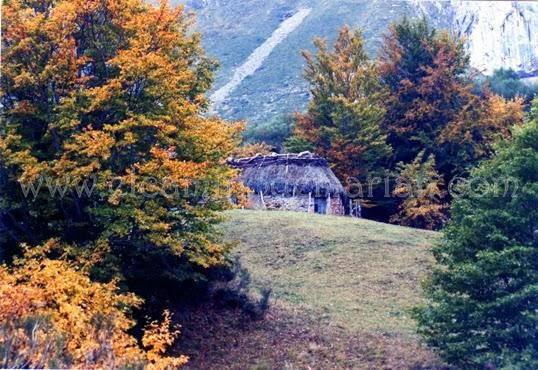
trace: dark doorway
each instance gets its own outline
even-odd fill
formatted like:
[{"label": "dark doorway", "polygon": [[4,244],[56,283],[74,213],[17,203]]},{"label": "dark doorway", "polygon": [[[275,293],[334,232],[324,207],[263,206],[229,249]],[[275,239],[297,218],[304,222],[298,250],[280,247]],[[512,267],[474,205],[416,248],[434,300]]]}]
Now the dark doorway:
[{"label": "dark doorway", "polygon": [[327,202],[326,198],[319,197],[315,197],[314,200],[314,212],[317,213],[322,214],[326,214],[327,208]]}]

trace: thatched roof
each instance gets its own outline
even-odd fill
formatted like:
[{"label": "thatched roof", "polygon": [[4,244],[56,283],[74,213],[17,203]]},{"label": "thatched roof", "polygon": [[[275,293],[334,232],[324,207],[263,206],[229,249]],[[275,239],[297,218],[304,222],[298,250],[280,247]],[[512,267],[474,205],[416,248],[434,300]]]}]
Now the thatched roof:
[{"label": "thatched roof", "polygon": [[289,195],[314,193],[314,195],[325,196],[330,193],[332,196],[344,194],[344,188],[329,167],[326,160],[309,152],[304,152],[297,154],[274,154],[266,156],[259,154],[253,157],[229,160],[228,164],[232,167],[240,169],[239,180],[259,194],[260,190],[265,194],[285,194]]}]

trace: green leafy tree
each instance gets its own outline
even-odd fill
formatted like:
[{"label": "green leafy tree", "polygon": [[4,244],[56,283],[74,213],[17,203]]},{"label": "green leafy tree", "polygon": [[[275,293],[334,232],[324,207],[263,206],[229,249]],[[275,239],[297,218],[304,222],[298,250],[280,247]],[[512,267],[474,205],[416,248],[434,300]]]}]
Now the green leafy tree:
[{"label": "green leafy tree", "polygon": [[496,155],[471,173],[470,181],[458,188],[459,195],[453,202],[451,212],[452,216],[441,242],[433,251],[438,265],[425,285],[428,303],[416,310],[420,333],[424,336],[428,344],[438,349],[443,358],[459,367],[481,369],[485,366],[506,369],[534,369],[538,366],[538,125],[537,118],[517,130],[512,140],[501,144]]},{"label": "green leafy tree", "polygon": [[532,120],[538,120],[538,96],[533,99],[529,115],[529,119]]},{"label": "green leafy tree", "polygon": [[278,152],[283,151],[285,141],[292,136],[295,124],[294,115],[288,114],[286,115],[278,116],[269,122],[253,126],[247,126],[247,127],[243,135],[244,140],[247,144],[258,143],[264,143],[270,145]]},{"label": "green leafy tree", "polygon": [[297,115],[295,136],[287,142],[287,148],[302,146],[306,148],[309,142],[316,153],[326,158],[331,163],[336,174],[343,180],[347,177],[356,177],[362,180],[379,172],[384,161],[391,152],[390,146],[386,144],[386,137],[381,131],[380,126],[385,113],[384,102],[386,95],[380,83],[376,66],[368,57],[364,49],[364,42],[362,34],[359,30],[352,31],[345,26],[340,31],[332,51],[328,50],[326,42],[320,39],[313,41],[319,50],[315,57],[306,51],[302,52],[307,62],[305,77],[309,84],[312,97],[306,113]]},{"label": "green leafy tree", "polygon": [[512,99],[518,96],[522,96],[528,103],[538,91],[538,86],[534,86],[523,83],[517,74],[513,69],[506,69],[502,68],[494,71],[492,75],[487,77],[485,81],[487,85],[494,93],[502,96],[507,99]]},{"label": "green leafy tree", "polygon": [[216,212],[228,206],[227,196],[221,190],[235,175],[224,163],[237,144],[241,127],[218,119],[201,117],[207,105],[204,94],[210,87],[215,63],[204,55],[198,34],[188,31],[193,19],[181,8],[170,8],[165,0],[155,7],[141,0],[96,0],[16,1],[3,1],[1,101],[3,110],[0,143],[0,246],[3,261],[20,252],[21,243],[35,246],[58,239],[62,248],[50,252],[52,257],[62,255],[92,261],[94,277],[107,280],[115,276],[124,279],[128,287],[147,296],[170,292],[169,286],[189,280],[203,279],[208,268],[224,264],[229,245],[220,243],[213,226],[220,220]]},{"label": "green leafy tree", "polygon": [[284,148],[285,152],[290,153],[300,153],[305,151],[309,151],[313,152],[315,148],[313,143],[302,137],[297,135],[293,135],[284,142]]}]

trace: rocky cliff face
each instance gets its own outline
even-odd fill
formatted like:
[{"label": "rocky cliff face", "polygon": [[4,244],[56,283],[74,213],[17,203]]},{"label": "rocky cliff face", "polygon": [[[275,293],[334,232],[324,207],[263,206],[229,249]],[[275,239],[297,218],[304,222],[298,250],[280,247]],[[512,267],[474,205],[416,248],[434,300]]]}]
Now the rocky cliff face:
[{"label": "rocky cliff face", "polygon": [[460,34],[466,36],[472,65],[487,74],[501,67],[514,69],[524,75],[538,75],[538,2],[521,2],[513,1],[509,2],[495,1],[452,1],[451,5],[453,9],[453,27]]},{"label": "rocky cliff face", "polygon": [[390,22],[400,19],[405,14],[412,18],[424,14],[436,28],[447,28],[460,35],[465,35],[473,67],[487,74],[498,68],[513,68],[523,76],[538,76],[538,2],[434,0],[270,0],[174,0],[178,2],[187,1],[187,5],[198,14],[198,28],[203,35],[204,45],[209,54],[220,60],[221,67],[216,77],[216,85],[212,95],[218,103],[213,106],[215,111],[229,119],[245,119],[250,122],[264,122],[281,113],[304,110],[308,99],[308,88],[302,78],[304,63],[299,54],[300,49],[312,49],[311,41],[314,36],[322,36],[332,41],[341,25],[346,24],[363,29],[369,51],[374,57]]}]

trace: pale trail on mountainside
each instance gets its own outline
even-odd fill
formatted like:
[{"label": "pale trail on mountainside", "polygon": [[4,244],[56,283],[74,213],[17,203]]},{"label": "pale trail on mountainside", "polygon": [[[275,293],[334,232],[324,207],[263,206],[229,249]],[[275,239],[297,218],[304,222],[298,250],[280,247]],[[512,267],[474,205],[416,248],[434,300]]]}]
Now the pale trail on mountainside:
[{"label": "pale trail on mountainside", "polygon": [[244,63],[236,69],[230,81],[211,95],[210,99],[214,108],[219,104],[248,76],[254,73],[262,64],[276,46],[280,43],[294,30],[299,26],[311,11],[309,8],[303,8],[289,18],[283,21],[280,25],[266,41],[253,51]]}]

